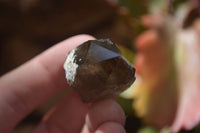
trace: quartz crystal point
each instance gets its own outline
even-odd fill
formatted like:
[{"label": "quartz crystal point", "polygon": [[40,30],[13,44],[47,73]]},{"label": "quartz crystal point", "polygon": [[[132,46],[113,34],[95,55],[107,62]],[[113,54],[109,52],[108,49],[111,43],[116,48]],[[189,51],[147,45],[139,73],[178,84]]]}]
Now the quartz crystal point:
[{"label": "quartz crystal point", "polygon": [[109,97],[116,96],[121,92],[126,89],[134,82],[135,78],[135,70],[129,62],[125,58],[120,52],[116,45],[108,39],[102,39],[98,40],[90,40],[84,43],[68,53],[66,60],[64,64],[64,68],[66,73],[66,78],[69,85],[78,93],[82,100],[82,101],[86,103],[93,102],[100,99]]}]

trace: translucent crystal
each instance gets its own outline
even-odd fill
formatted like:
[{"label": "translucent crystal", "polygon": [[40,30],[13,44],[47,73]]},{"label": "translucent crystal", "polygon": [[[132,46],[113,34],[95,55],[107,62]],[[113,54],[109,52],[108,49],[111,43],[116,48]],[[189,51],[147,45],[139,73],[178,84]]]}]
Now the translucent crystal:
[{"label": "translucent crystal", "polygon": [[102,39],[98,40],[91,40],[86,42],[79,46],[75,49],[69,52],[66,60],[64,66],[66,73],[66,78],[70,86],[75,89],[75,90],[80,96],[83,101],[87,103],[95,101],[100,99],[109,97],[116,96],[124,90],[126,89],[134,82],[135,78],[134,73],[135,75],[135,70],[132,66],[124,57],[114,43],[113,43],[108,39]]}]

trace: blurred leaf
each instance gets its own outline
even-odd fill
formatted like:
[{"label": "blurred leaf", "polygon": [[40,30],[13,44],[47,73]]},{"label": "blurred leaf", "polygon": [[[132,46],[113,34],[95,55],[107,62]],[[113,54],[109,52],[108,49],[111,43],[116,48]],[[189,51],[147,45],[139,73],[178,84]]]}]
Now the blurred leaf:
[{"label": "blurred leaf", "polygon": [[[150,1],[149,2],[149,6],[150,4],[149,9],[150,13],[154,14],[163,13],[167,13],[169,9],[168,10],[169,6],[169,3],[168,3],[170,0],[152,0]],[[182,4],[188,0],[171,0],[172,1],[172,3],[171,7],[172,7],[175,12],[177,8]]]},{"label": "blurred leaf", "polygon": [[171,132],[170,128],[164,128],[159,132],[162,133],[171,133]]},{"label": "blurred leaf", "polygon": [[150,6],[149,7],[149,9],[150,13],[155,14],[157,14],[161,12],[166,12],[168,10],[167,7],[168,9],[167,5],[168,7],[167,3],[168,5],[167,1],[169,0],[153,0],[149,1]]},{"label": "blurred leaf", "polygon": [[119,48],[121,52],[128,61],[132,64],[134,60],[135,55],[132,51],[125,47],[121,45],[119,45],[118,48]]},{"label": "blurred leaf", "polygon": [[188,1],[186,0],[174,0],[174,8],[177,9],[177,7],[186,2]]},{"label": "blurred leaf", "polygon": [[120,94],[120,96],[126,99],[132,99],[135,87],[133,86],[135,86],[137,79],[129,88]]},{"label": "blurred leaf", "polygon": [[142,128],[136,133],[158,133],[156,129],[152,127],[148,126]]},{"label": "blurred leaf", "polygon": [[130,116],[134,116],[134,112],[132,107],[132,103],[134,101],[131,99],[125,99],[119,96],[116,100],[118,102],[125,112],[126,115]]},{"label": "blurred leaf", "polygon": [[200,125],[199,123],[196,127],[191,130],[185,131],[187,130],[182,130],[178,133],[200,133]]},{"label": "blurred leaf", "polygon": [[200,133],[200,124],[198,124],[194,129],[194,133]]},{"label": "blurred leaf", "polygon": [[127,7],[131,12],[131,14],[134,16],[132,17],[138,18],[144,14],[147,13],[147,4],[148,3],[144,2],[144,0],[119,0],[119,3],[123,6]]}]

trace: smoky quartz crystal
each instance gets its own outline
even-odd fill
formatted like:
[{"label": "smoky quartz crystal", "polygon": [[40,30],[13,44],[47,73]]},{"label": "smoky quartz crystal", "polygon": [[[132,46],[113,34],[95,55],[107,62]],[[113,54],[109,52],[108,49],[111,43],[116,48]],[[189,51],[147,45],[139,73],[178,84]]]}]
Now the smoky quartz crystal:
[{"label": "smoky quartz crystal", "polygon": [[135,80],[135,70],[129,62],[125,58],[121,53],[115,44],[108,39],[101,39],[99,40],[90,40],[84,43],[68,53],[66,60],[64,64],[64,68],[66,73],[66,78],[69,85],[78,93],[81,98],[83,102],[88,103],[93,102],[100,99],[109,97],[116,96],[124,90],[128,88]]}]

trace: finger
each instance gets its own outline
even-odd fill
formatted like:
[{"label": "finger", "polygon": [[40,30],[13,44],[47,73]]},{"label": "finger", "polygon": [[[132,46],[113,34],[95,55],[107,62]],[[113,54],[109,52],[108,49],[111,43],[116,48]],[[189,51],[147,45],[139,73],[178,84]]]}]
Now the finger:
[{"label": "finger", "polygon": [[[99,101],[93,104],[90,109],[86,117],[86,124],[88,128],[88,131],[92,133],[98,129],[104,129],[105,127],[103,125],[104,123],[111,122],[117,123],[123,126],[125,122],[125,116],[123,111],[121,107],[112,99],[104,99],[106,100]],[[102,128],[101,126],[102,124]]]},{"label": "finger", "polygon": [[126,133],[125,129],[124,128],[122,125],[116,122],[105,122],[107,123],[103,123],[103,124],[99,126],[95,132],[96,133]]},{"label": "finger", "polygon": [[48,113],[46,115],[41,122],[36,128],[33,132],[34,133],[65,133],[63,132],[70,133],[80,133],[81,130],[83,126],[85,120],[85,116],[88,110],[88,106],[82,103],[78,96],[74,93],[71,94],[71,95],[67,97],[55,108]]},{"label": "finger", "polygon": [[16,124],[18,122],[26,115],[30,112],[49,97],[59,90],[63,88],[67,85],[64,74],[63,65],[67,53],[72,49],[84,42],[88,40],[94,39],[93,37],[85,35],[80,35],[68,39],[54,46],[32,60],[26,63],[15,70],[7,74],[0,79],[0,120],[0,132],[9,132]]},{"label": "finger", "polygon": [[[114,122],[106,122],[104,123],[98,127],[96,131],[93,133],[126,133],[125,129],[124,128],[120,123]],[[92,133],[90,132],[89,131],[86,125],[85,125],[81,133]]]}]

